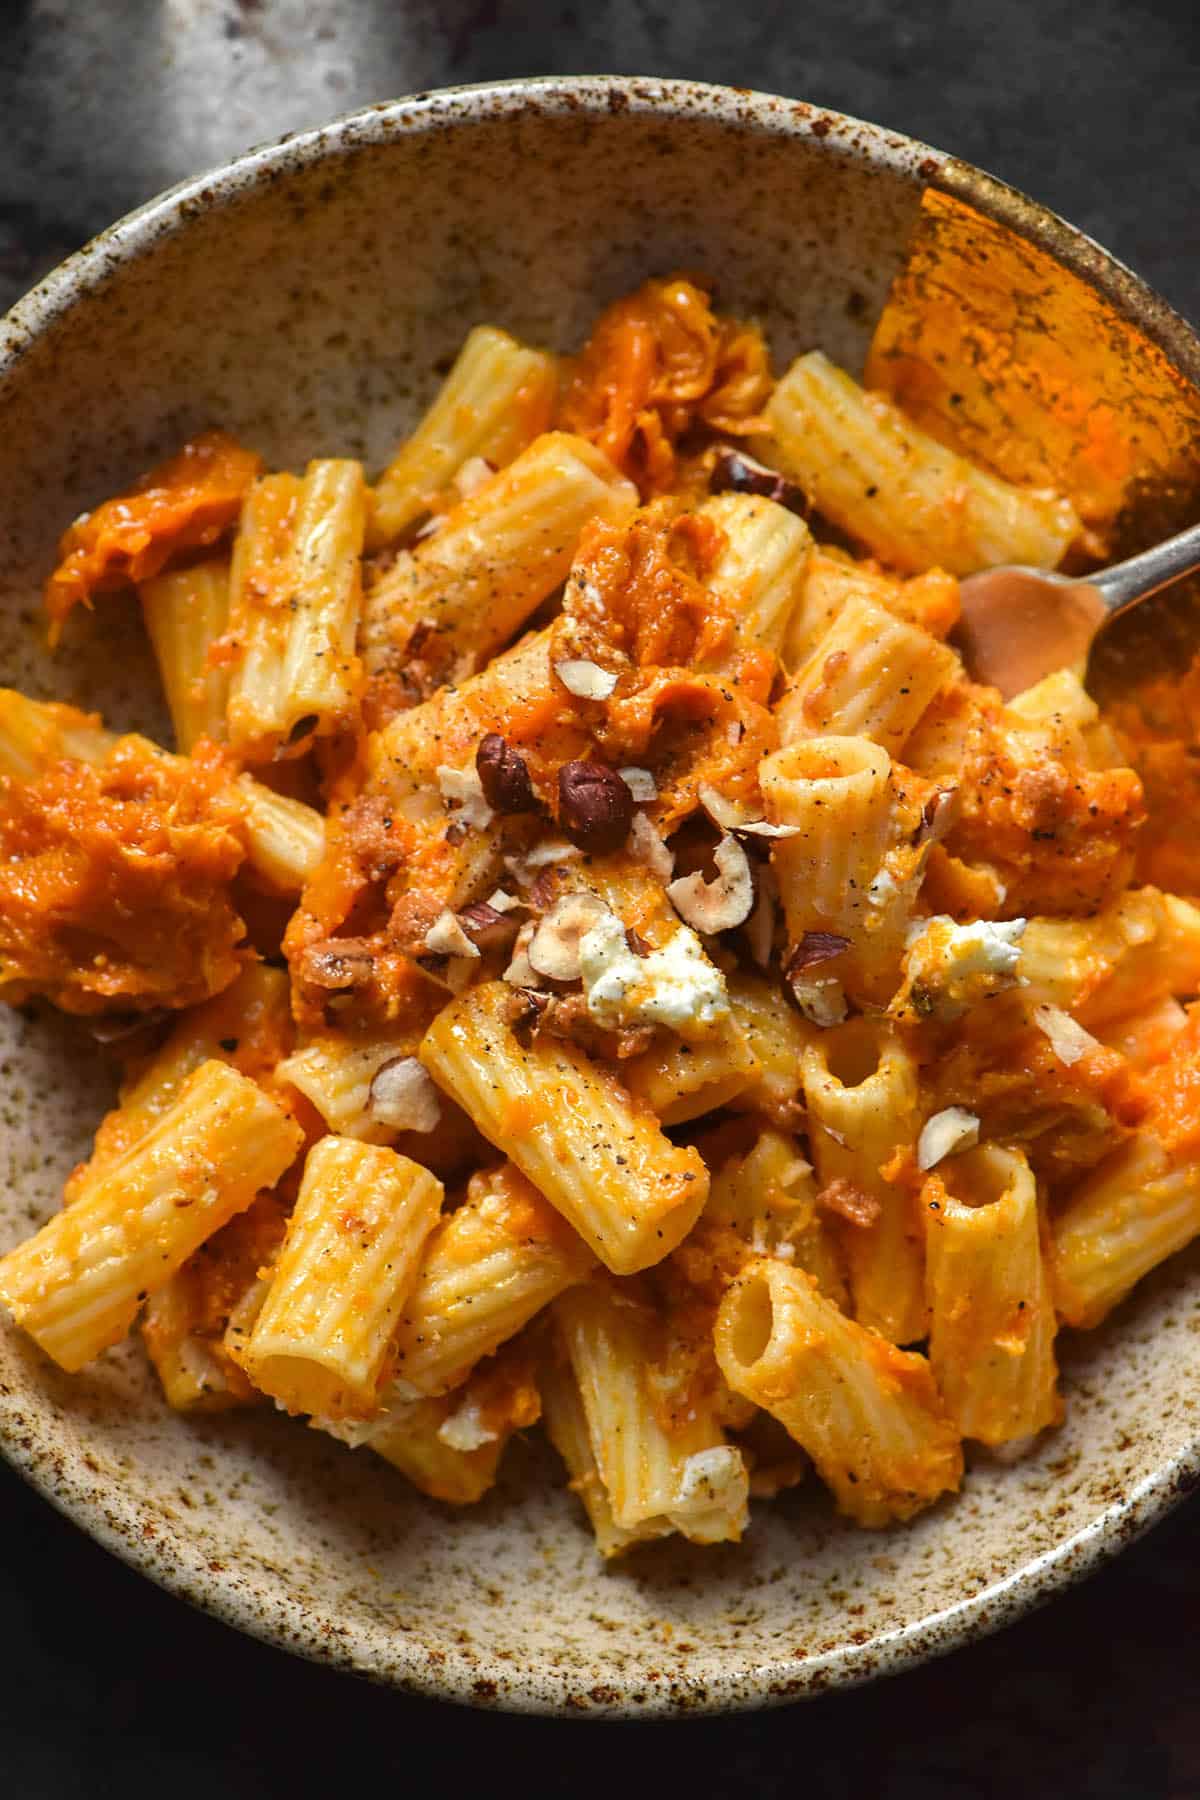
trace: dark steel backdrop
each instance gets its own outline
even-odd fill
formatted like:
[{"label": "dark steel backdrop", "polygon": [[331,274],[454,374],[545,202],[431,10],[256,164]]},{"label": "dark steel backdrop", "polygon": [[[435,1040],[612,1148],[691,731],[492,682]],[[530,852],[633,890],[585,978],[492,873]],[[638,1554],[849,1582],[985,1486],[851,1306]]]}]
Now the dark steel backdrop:
[{"label": "dark steel backdrop", "polygon": [[[1200,313],[1200,14],[1191,0],[639,0],[0,0],[0,308],[93,232],[169,183],[260,141],[372,101],[436,85],[545,73],[616,72],[686,76],[783,92],[889,124],[977,162],[1053,206],[1118,254],[1194,320]],[[689,1798],[920,1796],[926,1800],[1089,1795],[1089,1800],[1188,1800],[1200,1793],[1199,1580],[1193,1546],[1199,1498],[1096,1578],[1006,1633],[893,1682],[778,1713],[667,1726],[599,1726],[474,1715],[368,1688],[288,1659],[188,1610],[106,1556],[0,1467],[0,1782],[9,1795],[193,1799],[340,1793],[348,1782],[452,1794],[484,1778],[522,1786],[531,1796],[686,1793]]]}]

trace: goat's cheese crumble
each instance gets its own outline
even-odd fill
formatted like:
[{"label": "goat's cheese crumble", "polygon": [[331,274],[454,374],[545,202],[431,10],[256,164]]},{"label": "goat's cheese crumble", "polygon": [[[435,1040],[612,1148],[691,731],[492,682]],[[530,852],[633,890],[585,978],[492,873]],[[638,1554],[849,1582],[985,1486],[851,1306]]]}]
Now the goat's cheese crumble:
[{"label": "goat's cheese crumble", "polygon": [[960,926],[946,914],[913,924],[905,963],[906,995],[913,1012],[951,1022],[975,1004],[1017,984],[1020,955],[1019,942],[1028,924],[1024,917],[1006,921],[981,920]]},{"label": "goat's cheese crumble", "polygon": [[444,1420],[436,1433],[439,1441],[452,1449],[465,1453],[470,1453],[495,1440],[497,1433],[483,1424],[476,1401],[469,1400]]},{"label": "goat's cheese crumble", "polygon": [[589,1013],[606,1030],[658,1024],[686,1035],[704,1031],[729,1014],[730,1005],[723,975],[707,958],[695,933],[682,924],[663,947],[641,958],[629,948],[623,923],[611,912],[600,918],[582,937],[579,947],[580,973]]},{"label": "goat's cheese crumble", "polygon": [[686,1521],[689,1535],[704,1542],[709,1532],[715,1539],[727,1535],[730,1521],[743,1528],[747,1522],[747,1472],[742,1454],[734,1446],[722,1445],[695,1453],[687,1459],[682,1470],[676,1501],[669,1515],[673,1522]]}]

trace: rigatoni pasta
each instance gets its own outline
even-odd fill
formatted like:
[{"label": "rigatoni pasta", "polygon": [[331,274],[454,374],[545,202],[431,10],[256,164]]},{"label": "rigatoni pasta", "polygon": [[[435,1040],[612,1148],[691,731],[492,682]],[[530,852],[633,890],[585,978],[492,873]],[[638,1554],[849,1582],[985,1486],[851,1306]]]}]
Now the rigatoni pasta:
[{"label": "rigatoni pasta", "polygon": [[294,1413],[357,1417],[375,1411],[380,1379],[402,1305],[415,1280],[422,1247],[437,1221],[444,1197],[442,1185],[422,1167],[386,1148],[330,1135],[310,1150],[286,1237],[254,1327],[239,1359],[256,1386]]},{"label": "rigatoni pasta", "polygon": [[487,474],[509,462],[548,425],[558,379],[554,358],[525,347],[504,332],[488,325],[472,329],[433,403],[414,432],[404,440],[375,485],[371,499],[369,542],[373,549],[395,540],[423,515],[467,464],[481,460]]},{"label": "rigatoni pasta", "polygon": [[200,1247],[165,1284],[149,1295],[139,1322],[141,1338],[171,1408],[185,1412],[210,1412],[261,1404],[265,1397],[252,1385],[226,1344],[238,1342],[256,1307],[286,1228],[285,1202],[277,1191],[265,1192]]},{"label": "rigatoni pasta", "polygon": [[792,963],[813,993],[810,1001],[798,992],[802,1009],[819,1024],[837,1023],[844,1014],[844,991],[858,1000],[878,1005],[894,992],[925,859],[918,841],[924,792],[881,748],[865,738],[838,736],[805,739],[773,753],[761,762],[759,776],[768,816],[782,830],[770,853],[785,917]]},{"label": "rigatoni pasta", "polygon": [[1149,1132],[1114,1151],[1075,1191],[1051,1224],[1051,1264],[1056,1305],[1066,1324],[1088,1327],[1098,1324],[1146,1274],[1200,1235],[1200,1158],[1172,1156],[1155,1133]]},{"label": "rigatoni pasta", "polygon": [[443,1220],[428,1242],[392,1341],[390,1361],[396,1388],[434,1395],[456,1387],[483,1358],[492,1354],[569,1287],[585,1279],[596,1264],[583,1241],[512,1163],[473,1176],[464,1203]]},{"label": "rigatoni pasta", "polygon": [[920,1077],[911,1052],[894,1029],[863,1017],[828,1032],[804,1053],[803,1076],[812,1156],[822,1190],[836,1199],[855,1317],[897,1344],[911,1344],[925,1337],[928,1321],[921,1222],[905,1159],[916,1143]]},{"label": "rigatoni pasta", "polygon": [[314,1106],[331,1133],[374,1143],[391,1143],[401,1130],[433,1130],[440,1115],[438,1096],[414,1057],[418,1041],[416,1034],[373,1033],[366,1035],[330,1030],[311,1038],[277,1067],[277,1079],[290,1083]]},{"label": "rigatoni pasta", "polygon": [[880,558],[898,569],[919,571],[936,564],[959,576],[1006,562],[1055,568],[1081,526],[1072,504],[1052,491],[1019,489],[985,472],[932,439],[880,395],[868,394],[817,350],[799,358],[776,387],[765,413],[771,435],[767,446],[828,517],[861,539]]},{"label": "rigatoni pasta", "polygon": [[[122,748],[151,758],[169,779],[189,768],[186,759],[170,755],[140,736],[118,737],[75,708],[31,701],[12,689],[0,689],[0,774],[26,784],[61,762],[79,762],[101,769]],[[325,847],[325,819],[312,805],[280,793],[247,774],[241,774],[221,794],[240,816],[248,864],[271,888],[297,895],[319,866]]]},{"label": "rigatoni pasta", "polygon": [[541,1362],[538,1376],[546,1433],[564,1463],[570,1478],[569,1486],[585,1507],[597,1549],[607,1559],[621,1554],[634,1546],[667,1534],[668,1527],[657,1519],[648,1519],[632,1529],[617,1524],[609,1491],[599,1468],[589,1432],[588,1418],[573,1369],[564,1353],[546,1355]]},{"label": "rigatoni pasta", "polygon": [[220,741],[225,735],[229,680],[217,653],[228,623],[230,574],[228,562],[223,556],[163,575],[142,584],[139,593],[144,620],[154,650],[174,728],[177,750],[188,754],[202,736]]},{"label": "rigatoni pasta", "polygon": [[898,753],[939,691],[952,683],[959,666],[952,650],[863,595],[850,598],[793,677],[776,711],[783,743],[818,735],[862,736]]},{"label": "rigatoni pasta", "polygon": [[957,580],[941,568],[904,579],[889,573],[876,563],[857,560],[835,548],[815,548],[807,562],[800,592],[788,617],[780,655],[785,668],[792,671],[803,664],[850,600],[861,595],[941,639],[956,625],[960,611]]},{"label": "rigatoni pasta", "polygon": [[694,1542],[707,1543],[739,1539],[747,1523],[748,1476],[742,1457],[725,1439],[714,1406],[670,1400],[670,1375],[664,1367],[660,1373],[667,1397],[655,1393],[656,1374],[662,1359],[661,1326],[653,1311],[602,1280],[571,1290],[555,1304],[555,1318],[580,1395],[592,1451],[611,1504],[614,1523],[621,1531],[657,1535],[677,1531]]},{"label": "rigatoni pasta", "polygon": [[1023,1155],[989,1146],[949,1160],[925,1183],[920,1200],[925,1223],[930,1319],[929,1360],[948,1411],[963,1436],[994,1446],[1031,1437],[1058,1418],[1057,1372],[1054,1357],[1055,1311],[1043,1255],[1035,1179]]},{"label": "rigatoni pasta", "polygon": [[384,1423],[364,1438],[372,1451],[398,1470],[422,1493],[447,1504],[463,1506],[476,1503],[494,1484],[504,1451],[514,1434],[536,1423],[543,1407],[529,1356],[518,1350],[480,1364],[464,1387],[443,1398],[417,1400],[386,1414]]},{"label": "rigatoni pasta", "polygon": [[472,670],[503,646],[566,576],[581,529],[594,516],[618,524],[632,512],[637,493],[587,441],[562,433],[548,433],[535,440],[512,463],[447,514],[434,534],[400,555],[365,597],[362,652],[371,671],[402,664],[419,630],[423,655],[433,647],[458,670]]},{"label": "rigatoni pasta", "polygon": [[806,576],[812,551],[812,535],[803,521],[775,501],[761,496],[728,493],[707,500],[698,512],[718,527],[726,541],[707,578],[715,591],[728,601],[737,616],[743,634],[779,653]]},{"label": "rigatoni pasta", "polygon": [[175,731],[171,752],[70,705],[0,690],[0,996],[81,1013],[120,1066],[120,1095],[64,1189],[64,1211],[0,1258],[0,1304],[64,1370],[82,1369],[135,1325],[168,1404],[183,1414],[268,1404],[302,1418],[435,1501],[465,1507],[492,1488],[508,1445],[541,1419],[606,1558],[675,1534],[701,1545],[737,1541],[760,1504],[814,1470],[844,1518],[873,1530],[906,1521],[960,1486],[964,1442],[1035,1455],[1072,1400],[1056,1366],[1059,1331],[1097,1325],[1144,1276],[1200,1234],[1200,914],[1191,859],[1161,798],[1197,747],[1190,723],[1163,747],[1164,696],[1148,719],[1099,708],[1076,671],[1062,669],[1009,702],[973,683],[952,643],[960,576],[1002,560],[1050,566],[1088,553],[1072,495],[1017,487],[961,457],[811,350],[776,378],[756,327],[715,313],[705,287],[675,275],[613,302],[578,355],[564,359],[479,323],[416,427],[377,474],[337,454],[282,470],[213,432],[70,528],[46,595],[56,638],[77,601],[135,588]]},{"label": "rigatoni pasta", "polygon": [[127,1334],[144,1299],[167,1282],[199,1245],[282,1176],[300,1146],[300,1130],[257,1085],[219,1061],[207,1061],[186,1079],[174,1103],[130,1151],[105,1169],[33,1238],[0,1260],[0,1297],[18,1322],[62,1369],[77,1370]]},{"label": "rigatoni pasta", "polygon": [[141,1140],[177,1100],[185,1081],[208,1061],[226,1061],[253,1080],[268,1079],[291,1042],[288,982],[282,970],[251,962],[228,988],[207,1002],[184,1013],[159,1048],[131,1067],[120,1089],[118,1105],[107,1114],[97,1129],[91,1157],[72,1172],[64,1191],[64,1202],[69,1205]]},{"label": "rigatoni pasta", "polygon": [[460,1103],[499,1150],[505,1153],[579,1233],[597,1257],[616,1273],[631,1274],[658,1261],[684,1237],[703,1207],[708,1185],[706,1170],[696,1151],[673,1147],[648,1109],[638,1105],[618,1081],[568,1041],[551,1039],[522,1043],[512,1018],[514,994],[504,982],[475,988],[440,1013],[421,1044],[420,1058],[435,1080]]},{"label": "rigatoni pasta", "polygon": [[943,1409],[929,1365],[923,1357],[897,1349],[875,1333],[849,1319],[817,1290],[813,1277],[766,1257],[750,1263],[723,1299],[716,1327],[716,1354],[729,1385],[777,1417],[811,1457],[835,1496],[840,1509],[863,1526],[875,1527],[909,1517],[943,1493],[957,1488],[963,1471],[959,1435]]},{"label": "rigatoni pasta", "polygon": [[325,735],[352,727],[361,687],[361,668],[356,649],[362,586],[361,563],[366,517],[366,491],[361,464],[350,460],[317,460],[310,465],[302,481],[288,476],[266,477],[248,497],[233,555],[228,630],[235,657],[229,683],[228,722],[231,745],[249,761],[264,761],[303,734]]}]

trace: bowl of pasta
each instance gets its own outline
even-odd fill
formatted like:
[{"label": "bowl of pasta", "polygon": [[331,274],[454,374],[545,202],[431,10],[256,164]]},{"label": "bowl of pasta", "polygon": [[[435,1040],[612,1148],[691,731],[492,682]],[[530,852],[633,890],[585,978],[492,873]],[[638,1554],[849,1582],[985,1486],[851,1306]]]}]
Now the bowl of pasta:
[{"label": "bowl of pasta", "polygon": [[763,1704],[902,1668],[1016,1616],[1155,1519],[1196,1480],[1200,1198],[1200,860],[1186,606],[1174,609],[1170,678],[1143,667],[1133,639],[1008,699],[972,681],[955,644],[959,579],[1000,562],[1085,570],[1195,512],[1200,348],[1190,330],[1093,243],[988,177],[894,134],[798,103],[695,85],[597,78],[511,84],[401,100],[256,152],[159,199],[82,250],[17,307],[0,333],[0,997],[6,1092],[0,1127],[0,1439],[11,1462],[100,1542],[185,1598],[274,1643],[399,1686],[487,1706],[639,1715]]}]

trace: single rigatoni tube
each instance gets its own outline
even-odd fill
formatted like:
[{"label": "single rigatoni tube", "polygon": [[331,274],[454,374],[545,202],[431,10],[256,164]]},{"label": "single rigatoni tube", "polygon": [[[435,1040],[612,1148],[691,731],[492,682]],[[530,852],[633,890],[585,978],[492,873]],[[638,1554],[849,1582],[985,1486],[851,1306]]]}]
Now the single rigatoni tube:
[{"label": "single rigatoni tube", "polygon": [[297,799],[282,795],[247,775],[240,776],[237,785],[241,800],[248,859],[255,872],[273,889],[283,894],[299,894],[316,873],[325,852],[325,820],[316,809]]},{"label": "single rigatoni tube", "polygon": [[91,763],[101,763],[117,741],[116,735],[102,727],[95,718],[70,705],[35,701],[14,689],[0,687],[0,775],[21,781],[33,780],[50,764],[63,758]]},{"label": "single rigatoni tube", "polygon": [[809,559],[799,595],[790,614],[780,655],[785,668],[794,671],[807,661],[844,607],[854,598],[863,597],[942,639],[957,621],[960,611],[957,578],[938,568],[904,580],[832,550],[815,549]]},{"label": "single rigatoni tube", "polygon": [[186,1079],[207,1060],[227,1061],[254,1080],[269,1072],[288,1043],[291,1029],[287,973],[257,962],[247,965],[230,986],[206,1002],[183,1013],[160,1049],[121,1086],[118,1106],[107,1113],[96,1134],[91,1157],[68,1177],[63,1202],[68,1205],[89,1192],[96,1179],[129,1151],[175,1103]]},{"label": "single rigatoni tube", "polygon": [[946,1161],[926,1181],[920,1200],[926,1224],[927,1287],[930,1310],[929,1361],[947,1411],[962,1435],[993,1446],[1031,1437],[1060,1417],[1054,1349],[1055,1314],[1040,1243],[1036,1182],[1023,1154],[988,1145]]},{"label": "single rigatoni tube", "polygon": [[548,425],[557,389],[557,366],[553,356],[524,347],[503,330],[482,325],[470,331],[455,362],[415,431],[400,447],[374,487],[369,525],[369,548],[377,549],[395,540],[428,510],[431,501],[469,460],[480,457],[497,469],[507,464]]},{"label": "single rigatoni tube", "polygon": [[361,464],[351,460],[322,460],[311,463],[302,481],[288,475],[268,476],[254,486],[244,506],[231,569],[229,635],[237,654],[230,673],[228,724],[231,746],[248,761],[268,760],[298,734],[338,732],[354,721],[363,675],[355,647],[361,601],[361,562],[366,513],[366,493]]},{"label": "single rigatoni tube", "polygon": [[937,565],[959,576],[1010,563],[1055,569],[1081,526],[1071,501],[1048,489],[1019,488],[983,470],[922,432],[883,396],[867,392],[818,350],[799,357],[776,386],[764,412],[770,433],[764,449],[802,487],[821,513],[865,544],[888,565],[917,572]]},{"label": "single rigatoni tube", "polygon": [[386,1425],[368,1435],[369,1446],[429,1497],[454,1505],[473,1505],[494,1485],[503,1453],[515,1432],[531,1427],[540,1416],[541,1403],[527,1357],[517,1349],[481,1365],[466,1385],[448,1396],[417,1401],[389,1416]]},{"label": "single rigatoni tube", "polygon": [[911,845],[912,829],[920,824],[920,810],[897,781],[887,751],[863,737],[828,737],[802,740],[767,756],[760,766],[760,783],[769,820],[793,828],[794,835],[777,839],[770,848],[792,952],[802,948],[807,933],[821,932],[848,940],[844,951],[813,971],[818,978],[832,974],[855,998],[883,1005],[898,986],[905,933],[912,912],[917,866]]},{"label": "single rigatoni tube", "polygon": [[760,1070],[745,1029],[731,1015],[717,1024],[714,1035],[688,1043],[672,1033],[621,1066],[622,1079],[632,1095],[646,1104],[664,1126],[688,1122],[735,1100],[755,1082]]},{"label": "single rigatoni tube", "polygon": [[1082,1328],[1099,1324],[1139,1280],[1200,1234],[1200,1164],[1194,1158],[1174,1159],[1152,1131],[1144,1131],[1116,1150],[1077,1186],[1062,1209],[1052,1217],[1050,1258],[1055,1302],[1063,1323]]},{"label": "single rigatoni tube", "polygon": [[1200,907],[1187,900],[1149,887],[1125,893],[1111,906],[1089,919],[1031,918],[1022,937],[1019,970],[1029,1001],[1053,1004],[1071,1012],[1087,1029],[1095,1029],[1168,995],[1188,997],[1200,989]]},{"label": "single rigatoni tube", "polygon": [[910,1518],[961,1482],[962,1456],[959,1435],[944,1411],[926,1358],[898,1349],[874,1332],[849,1318],[819,1292],[812,1277],[768,1257],[750,1263],[724,1296],[717,1315],[715,1338],[717,1361],[729,1386],[772,1414],[811,1457],[822,1480],[832,1489],[839,1510],[866,1528]]},{"label": "single rigatoni tube", "polygon": [[588,1277],[596,1262],[581,1238],[510,1162],[471,1177],[467,1200],[439,1224],[426,1246],[413,1288],[402,1310],[389,1357],[399,1391],[415,1389],[429,1396],[442,1393],[461,1383],[480,1360],[494,1352],[563,1291]]},{"label": "single rigatoni tube", "polygon": [[444,1196],[442,1186],[425,1168],[384,1147],[331,1136],[320,1139],[308,1154],[297,1202],[266,1298],[240,1360],[254,1384],[292,1412],[330,1416],[367,1417],[378,1403],[378,1387],[392,1333],[416,1276],[422,1249],[438,1218]]},{"label": "single rigatoni tube", "polygon": [[877,1204],[880,1213],[873,1225],[847,1221],[839,1235],[848,1268],[855,1318],[897,1344],[913,1343],[926,1335],[925,1261],[920,1216],[914,1195],[903,1185],[889,1181],[882,1171],[897,1151],[911,1148],[917,1136],[918,1071],[910,1053],[887,1023],[863,1017],[820,1035],[804,1054],[803,1079],[811,1152],[822,1190],[841,1180]]},{"label": "single rigatoni tube", "polygon": [[962,673],[954,651],[867,597],[858,594],[849,600],[791,680],[775,711],[782,745],[825,734],[867,737],[897,755],[934,697]]},{"label": "single rigatoni tube", "polygon": [[626,1551],[636,1544],[670,1534],[673,1528],[667,1518],[643,1520],[634,1530],[617,1525],[608,1492],[600,1475],[589,1434],[587,1417],[572,1368],[564,1355],[551,1352],[539,1366],[538,1377],[546,1433],[567,1468],[570,1489],[579,1498],[587,1513],[598,1550],[607,1560]]},{"label": "single rigatoni tube", "polygon": [[763,1130],[745,1156],[730,1156],[713,1172],[704,1219],[731,1228],[754,1253],[773,1255],[813,1275],[822,1291],[846,1311],[850,1306],[840,1247],[831,1217],[818,1208],[815,1175],[794,1137],[770,1128]]},{"label": "single rigatoni tube", "polygon": [[228,634],[233,660],[230,672],[227,720],[228,738],[238,752],[271,753],[273,730],[278,743],[277,680],[291,613],[290,603],[295,579],[293,552],[302,484],[299,477],[285,472],[264,476],[253,484],[244,502],[233,547],[230,575]]},{"label": "single rigatoni tube", "polygon": [[697,510],[714,522],[725,535],[726,543],[708,574],[708,585],[733,608],[744,636],[778,653],[782,646],[788,623],[802,587],[812,547],[812,536],[804,522],[777,502],[759,496],[731,493],[712,497]]},{"label": "single rigatoni tube", "polygon": [[209,659],[209,650],[227,629],[229,610],[229,562],[224,556],[159,576],[139,586],[139,597],[173,722],[177,749],[187,754],[201,736],[220,742],[226,735],[226,710],[229,686],[227,669]]},{"label": "single rigatoni tube", "polygon": [[[505,469],[447,514],[436,532],[399,556],[365,598],[361,647],[369,672],[403,666],[413,632],[420,626],[438,637],[440,650],[463,672],[478,667],[513,636],[537,606],[566,578],[582,528],[594,517],[619,525],[637,505],[637,492],[593,445],[569,434],[549,433],[538,437]],[[428,655],[428,634],[421,652]]]},{"label": "single rigatoni tube", "polygon": [[76,1371],[126,1335],[142,1302],[168,1280],[197,1247],[285,1172],[301,1144],[301,1129],[253,1082],[222,1063],[210,1060],[193,1073],[157,1124],[68,1207],[0,1261],[0,1296],[17,1322],[64,1370]]},{"label": "single rigatoni tube", "polygon": [[670,1408],[651,1384],[666,1374],[659,1362],[659,1321],[651,1309],[605,1279],[566,1292],[555,1304],[553,1313],[580,1392],[594,1457],[618,1526],[628,1531],[664,1519],[692,1542],[709,1543],[739,1539],[748,1522],[748,1475],[740,1452],[726,1443],[712,1406],[699,1401]]},{"label": "single rigatoni tube", "polygon": [[361,561],[366,519],[366,492],[362,466],[356,460],[318,460],[309,464],[299,493],[292,549],[293,580],[287,604],[291,622],[285,634],[276,687],[276,716],[267,731],[280,733],[275,743],[284,742],[301,723],[311,719],[318,734],[339,730],[353,723],[362,687],[362,670],[356,650],[362,595]]},{"label": "single rigatoni tube", "polygon": [[696,1150],[671,1145],[652,1114],[633,1100],[613,1075],[567,1041],[544,1038],[522,1043],[509,1021],[515,995],[503,981],[479,985],[445,1007],[424,1037],[419,1056],[435,1081],[463,1107],[483,1134],[514,1162],[614,1273],[629,1274],[653,1265],[678,1244],[696,1220],[707,1194],[707,1174]]}]

